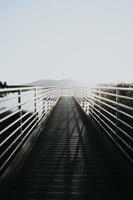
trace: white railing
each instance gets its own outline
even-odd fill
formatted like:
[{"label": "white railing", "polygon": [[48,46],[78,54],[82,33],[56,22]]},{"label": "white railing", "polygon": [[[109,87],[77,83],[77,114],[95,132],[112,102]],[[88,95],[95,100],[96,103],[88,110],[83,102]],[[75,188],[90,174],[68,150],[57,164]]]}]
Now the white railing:
[{"label": "white railing", "polygon": [[75,88],[74,96],[77,101],[80,105],[86,114],[91,116],[104,130],[109,136],[117,145],[127,158],[132,162],[133,162],[133,88],[115,87],[97,87],[89,88],[85,87],[83,88]]},{"label": "white railing", "polygon": [[91,116],[104,130],[109,136],[117,145],[127,158],[131,161],[133,161],[132,157],[133,155],[133,92],[133,88],[106,87],[99,87],[87,88],[87,87],[71,89],[70,87],[66,94],[66,89],[63,89],[62,94],[60,89],[55,87],[26,87],[22,88],[0,89],[0,174],[3,174],[17,153],[22,147],[37,126],[41,119],[47,117],[54,106],[57,102],[60,96],[73,95],[82,108],[86,114]]},{"label": "white railing", "polygon": [[20,149],[27,139],[32,133],[34,129],[41,120],[43,118],[47,117],[50,112],[57,102],[59,98],[59,91],[60,90],[55,87],[26,87],[22,88],[2,89],[0,89],[0,174],[4,174],[3,173],[6,169],[14,157]]}]

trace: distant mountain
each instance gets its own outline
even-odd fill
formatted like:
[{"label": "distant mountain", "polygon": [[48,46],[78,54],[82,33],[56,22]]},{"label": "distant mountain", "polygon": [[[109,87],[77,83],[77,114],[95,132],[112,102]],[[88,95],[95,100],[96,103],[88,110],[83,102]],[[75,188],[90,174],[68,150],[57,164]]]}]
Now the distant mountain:
[{"label": "distant mountain", "polygon": [[77,81],[69,79],[54,80],[42,79],[40,80],[35,81],[31,83],[30,84],[30,85],[35,86],[55,86],[61,88],[71,88],[79,86],[81,86],[84,84]]}]

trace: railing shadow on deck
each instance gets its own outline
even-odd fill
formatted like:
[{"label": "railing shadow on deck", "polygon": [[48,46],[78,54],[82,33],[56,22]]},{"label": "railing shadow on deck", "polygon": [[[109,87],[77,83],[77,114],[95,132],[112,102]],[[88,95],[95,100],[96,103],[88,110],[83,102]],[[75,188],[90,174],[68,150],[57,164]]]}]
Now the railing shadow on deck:
[{"label": "railing shadow on deck", "polygon": [[[71,194],[71,189],[70,187],[73,183],[73,177],[78,175],[79,169],[81,174],[83,175],[79,174],[79,179],[83,179],[86,184],[80,185],[80,190],[87,192],[88,190],[88,185],[90,185],[90,190],[89,192],[90,196],[94,196],[94,190],[91,189],[93,187],[92,180],[94,176],[97,177],[97,188],[100,187],[100,193],[106,193],[105,188],[98,183],[102,183],[103,176],[105,179],[105,183],[108,182],[108,169],[105,169],[105,166],[112,165],[113,170],[117,163],[112,163],[111,157],[106,155],[106,146],[104,151],[104,149],[98,133],[95,132],[82,111],[81,111],[79,107],[75,107],[75,100],[73,100],[70,105],[66,109],[64,115],[57,120],[56,121],[56,125],[53,124],[51,131],[47,132],[47,127],[49,127],[51,122],[50,121],[53,116],[51,116],[46,126],[44,133],[41,134],[40,137],[36,143],[36,145],[43,142],[46,147],[47,155],[45,152],[45,157],[40,158],[36,164],[32,166],[32,171],[35,172],[36,170],[36,165],[38,166],[40,171],[45,170],[51,174],[48,174],[43,181],[43,184],[48,186],[44,188],[47,192],[50,191],[50,188],[55,180],[58,173],[61,169],[64,176],[64,185],[65,183],[64,191],[65,195],[68,200]],[[42,160],[43,158],[43,162],[48,160],[50,156],[50,159],[55,161],[55,165],[51,169],[46,165],[41,167]],[[60,99],[55,109],[61,109],[61,99]],[[115,175],[119,176],[121,174],[119,167],[116,171]],[[77,164],[80,160],[82,164],[78,170],[77,168]],[[39,144],[38,147],[35,151],[39,152],[41,148]],[[122,185],[118,180],[119,189],[122,189]],[[60,155],[56,156],[56,151],[60,151]],[[42,191],[44,190],[43,186],[38,190]],[[110,182],[111,180],[113,185],[113,182],[110,174]],[[38,174],[34,173],[33,172],[34,176],[38,176]],[[23,195],[23,190],[19,193],[21,197],[21,192]],[[106,159],[103,163],[103,156]],[[77,176],[75,180],[78,184]],[[92,153],[90,157],[89,156],[90,151]],[[100,168],[100,166],[101,162],[102,164]],[[62,146],[60,146],[62,142]]]}]

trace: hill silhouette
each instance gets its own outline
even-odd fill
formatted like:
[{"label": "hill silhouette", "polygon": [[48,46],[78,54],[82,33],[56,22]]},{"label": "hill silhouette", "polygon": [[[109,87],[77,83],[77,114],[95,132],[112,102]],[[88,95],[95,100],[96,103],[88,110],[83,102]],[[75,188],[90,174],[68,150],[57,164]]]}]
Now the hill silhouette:
[{"label": "hill silhouette", "polygon": [[31,83],[30,84],[30,85],[35,86],[55,86],[61,88],[71,88],[83,85],[83,83],[81,83],[78,81],[73,80],[69,79],[54,80],[50,79],[51,80],[47,79],[42,79],[40,80],[35,81]]}]

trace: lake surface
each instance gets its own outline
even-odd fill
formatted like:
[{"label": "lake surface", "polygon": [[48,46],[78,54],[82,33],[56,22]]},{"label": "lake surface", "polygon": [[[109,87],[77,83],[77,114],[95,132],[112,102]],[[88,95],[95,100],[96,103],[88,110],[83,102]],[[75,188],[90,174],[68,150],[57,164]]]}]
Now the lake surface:
[{"label": "lake surface", "polygon": [[[18,93],[9,93],[2,97],[0,97],[0,110],[4,110],[4,109],[13,107],[13,106],[17,105],[18,101],[19,101],[18,98]],[[26,104],[22,105],[22,109],[28,111],[33,111],[34,107],[34,96],[33,91],[25,91],[27,92],[23,92],[21,98],[21,103],[25,103]],[[17,108],[12,108],[14,109],[10,109],[13,110]]]}]

